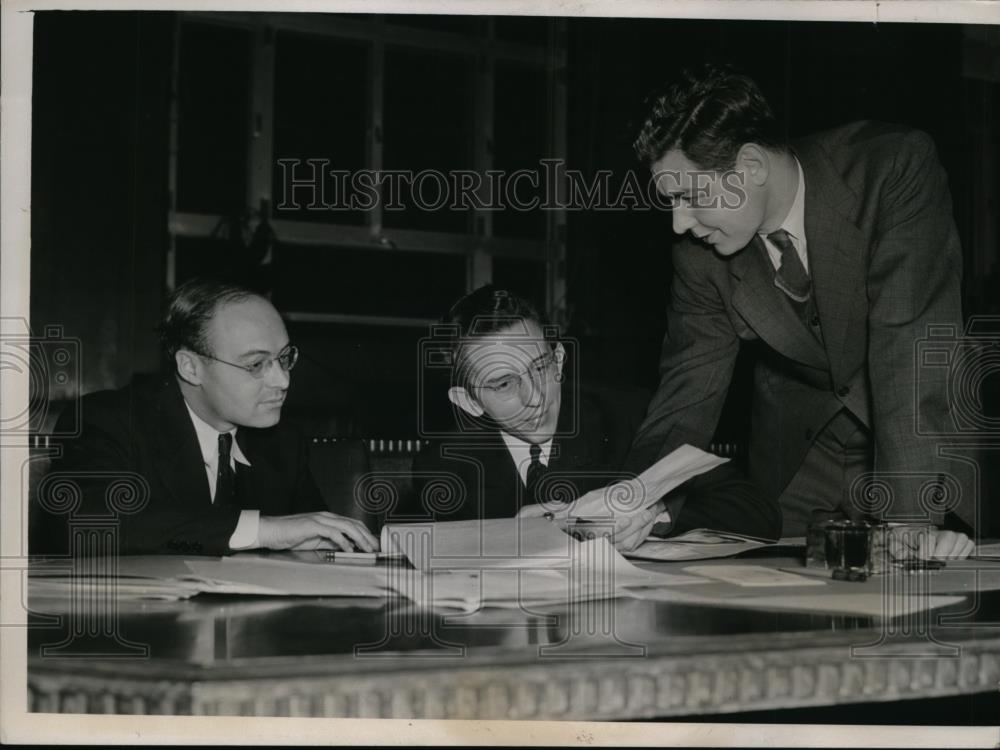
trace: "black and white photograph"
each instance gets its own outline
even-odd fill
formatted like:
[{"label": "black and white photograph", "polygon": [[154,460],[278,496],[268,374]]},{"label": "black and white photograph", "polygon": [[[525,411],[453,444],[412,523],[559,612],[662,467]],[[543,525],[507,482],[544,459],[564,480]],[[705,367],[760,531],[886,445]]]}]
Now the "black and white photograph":
[{"label": "black and white photograph", "polygon": [[23,0],[3,9],[0,366],[2,736],[5,742],[353,744],[997,746],[1000,712],[1000,3],[847,2],[411,3],[58,4]]}]

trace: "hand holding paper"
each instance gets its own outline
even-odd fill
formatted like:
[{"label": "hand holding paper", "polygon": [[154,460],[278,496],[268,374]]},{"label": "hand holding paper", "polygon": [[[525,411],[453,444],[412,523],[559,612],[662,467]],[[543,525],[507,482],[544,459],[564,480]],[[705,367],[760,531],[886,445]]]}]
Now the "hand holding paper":
[{"label": "hand holding paper", "polygon": [[614,520],[615,548],[626,551],[633,549],[643,542],[664,506],[660,501],[667,493],[689,479],[724,463],[729,460],[685,444],[658,461],[637,477],[588,492],[571,503],[558,505],[543,504],[524,506],[517,516],[521,518],[549,515],[565,527],[568,519],[577,518]]}]

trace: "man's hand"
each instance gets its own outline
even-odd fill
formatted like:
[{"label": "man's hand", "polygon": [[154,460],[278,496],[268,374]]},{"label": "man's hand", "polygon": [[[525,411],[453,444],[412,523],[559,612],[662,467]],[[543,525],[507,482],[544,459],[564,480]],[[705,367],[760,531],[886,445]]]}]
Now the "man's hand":
[{"label": "man's hand", "polygon": [[377,552],[380,543],[360,521],[328,512],[314,512],[284,516],[261,516],[259,521],[258,542],[260,547],[275,550],[300,549],[331,549],[345,551],[359,550],[366,552]]},{"label": "man's hand", "polygon": [[619,515],[615,517],[615,528],[613,542],[616,549],[621,552],[626,552],[634,550],[646,540],[659,514],[665,510],[665,505],[662,500],[650,507],[636,512]]},{"label": "man's hand", "polygon": [[614,523],[612,541],[616,549],[622,552],[630,551],[636,548],[646,539],[657,517],[665,508],[662,500],[649,508],[637,510],[616,510],[608,500],[608,488],[599,488],[583,495],[572,503],[561,505],[538,504],[523,506],[517,514],[517,518],[534,518],[551,514],[552,520],[565,531],[573,519],[584,518],[598,522],[605,521]]},{"label": "man's hand", "polygon": [[967,557],[973,552],[975,544],[963,533],[937,529],[932,526],[900,526],[889,529],[889,549],[892,556],[896,561],[938,559],[962,559]]},{"label": "man's hand", "polygon": [[928,557],[940,559],[963,559],[967,557],[973,552],[975,545],[964,533],[942,530],[934,530],[928,537],[927,548],[921,550],[921,559]]}]

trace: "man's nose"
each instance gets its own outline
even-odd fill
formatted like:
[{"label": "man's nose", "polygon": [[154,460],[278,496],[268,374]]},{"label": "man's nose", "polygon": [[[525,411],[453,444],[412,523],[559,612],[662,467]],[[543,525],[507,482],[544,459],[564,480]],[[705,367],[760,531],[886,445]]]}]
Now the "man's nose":
[{"label": "man's nose", "polygon": [[524,405],[533,407],[541,404],[544,397],[544,392],[539,377],[530,370],[521,375],[520,383],[521,389],[521,400]]},{"label": "man's nose", "polygon": [[673,230],[678,234],[683,234],[698,224],[691,214],[689,207],[679,205],[673,208],[672,215]]},{"label": "man's nose", "polygon": [[266,382],[268,386],[284,390],[288,388],[290,383],[290,372],[282,367],[276,358],[271,361],[266,378]]}]

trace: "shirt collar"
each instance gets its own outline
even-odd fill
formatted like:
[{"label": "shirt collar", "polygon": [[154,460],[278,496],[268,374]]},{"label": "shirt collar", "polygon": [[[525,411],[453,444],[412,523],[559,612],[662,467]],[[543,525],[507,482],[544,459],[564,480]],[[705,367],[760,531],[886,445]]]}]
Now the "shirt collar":
[{"label": "shirt collar", "polygon": [[[205,463],[210,464],[218,461],[218,438],[221,433],[203,420],[192,410],[186,400],[185,404],[195,429],[200,449]],[[232,458],[237,462],[247,466],[251,465],[235,439],[236,427],[229,431],[233,438],[231,452]]]},{"label": "shirt collar", "polygon": [[[797,158],[793,156],[796,164],[798,178],[795,197],[787,215],[782,222],[779,228],[784,230],[796,240],[802,243],[805,239],[804,218],[805,184],[803,170]],[[765,236],[763,232],[760,236]]]},{"label": "shirt collar", "polygon": [[[524,461],[530,461],[530,450],[532,444],[518,438],[510,434],[505,431],[501,430],[500,433],[503,440],[519,468]],[[550,437],[548,441],[538,444],[541,449],[540,461],[547,466],[549,461],[553,441]]]}]

